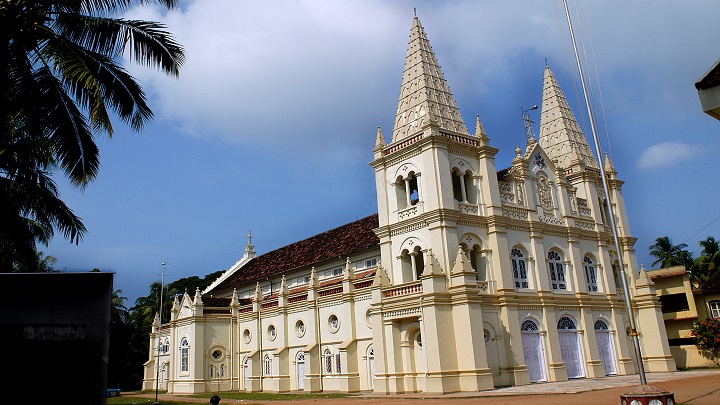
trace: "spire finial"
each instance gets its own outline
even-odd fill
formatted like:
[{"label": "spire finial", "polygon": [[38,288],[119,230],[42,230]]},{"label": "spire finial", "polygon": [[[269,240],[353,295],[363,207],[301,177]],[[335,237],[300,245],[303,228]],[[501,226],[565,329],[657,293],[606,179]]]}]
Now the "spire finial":
[{"label": "spire finial", "polygon": [[416,7],[413,7],[414,18],[417,18]]}]

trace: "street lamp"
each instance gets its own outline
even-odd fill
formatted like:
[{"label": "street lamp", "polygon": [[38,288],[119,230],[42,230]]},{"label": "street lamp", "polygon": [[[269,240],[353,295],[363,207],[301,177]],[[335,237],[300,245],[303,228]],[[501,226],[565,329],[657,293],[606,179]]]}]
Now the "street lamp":
[{"label": "street lamp", "polygon": [[[155,397],[155,401],[152,405],[161,405],[158,401],[159,382],[160,372],[160,351],[161,345],[160,329],[158,329],[157,335],[158,341],[157,345],[156,366],[156,382]],[[159,292],[159,320],[160,328],[162,325],[162,311],[163,307],[164,285],[164,273],[168,266],[168,262],[162,262],[161,281],[161,288]]]}]

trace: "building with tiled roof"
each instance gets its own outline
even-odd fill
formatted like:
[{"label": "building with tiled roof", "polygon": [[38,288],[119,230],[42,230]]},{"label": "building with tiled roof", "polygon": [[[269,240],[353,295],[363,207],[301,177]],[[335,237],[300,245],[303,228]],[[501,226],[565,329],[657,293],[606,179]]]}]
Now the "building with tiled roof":
[{"label": "building with tiled roof", "polygon": [[[250,237],[243,256],[206,290],[176,298],[169,322],[155,321],[151,337],[151,355],[145,366],[144,389],[160,386],[172,393],[219,391],[371,391],[387,394],[410,392],[472,392],[502,386],[636,373],[637,367],[630,337],[641,336],[642,360],[648,372],[675,370],[653,281],[638,270],[622,193],[623,184],[608,157],[600,167],[549,66],[544,69],[540,139],[522,134],[500,134],[522,143],[508,168],[497,171],[492,142],[478,115],[471,135],[419,19],[413,19],[390,143],[378,127],[370,165],[375,173],[378,213],[258,256]],[[630,330],[621,285],[627,282],[638,321],[636,331]],[[610,217],[617,218],[621,251],[613,248]],[[602,190],[602,175],[608,180],[609,196]]]},{"label": "building with tiled roof", "polygon": [[713,360],[707,358],[695,345],[695,340],[691,334],[692,327],[697,322],[712,318],[720,318],[720,272],[716,272],[695,289],[690,279],[690,273],[682,266],[669,267],[647,271],[648,277],[653,281],[661,307],[669,345],[677,366],[681,368],[706,367],[715,365]]}]

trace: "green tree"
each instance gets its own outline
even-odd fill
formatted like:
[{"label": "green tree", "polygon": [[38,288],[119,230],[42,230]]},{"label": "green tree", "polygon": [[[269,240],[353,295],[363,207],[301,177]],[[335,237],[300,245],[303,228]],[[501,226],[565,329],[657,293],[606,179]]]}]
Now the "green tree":
[{"label": "green tree", "polygon": [[177,76],[185,58],[184,51],[160,23],[114,17],[138,3],[155,3],[167,8],[175,7],[178,0],[2,0],[0,4],[0,175],[0,223],[4,223],[0,230],[0,263],[31,257],[36,243],[46,243],[53,235],[53,228],[60,230],[66,238],[78,244],[85,231],[82,221],[61,201],[49,174],[59,168],[73,185],[83,188],[96,177],[99,169],[99,156],[95,138],[99,134],[113,135],[111,116],[118,117],[134,130],[140,130],[153,116],[141,87],[117,61],[125,54],[138,64],[158,69],[171,76]]},{"label": "green tree", "polygon": [[668,236],[664,236],[656,239],[654,244],[649,247],[651,255],[657,259],[652,264],[653,267],[659,264],[661,268],[666,268],[674,266],[684,265],[689,271],[692,265],[692,254],[686,250],[687,246],[686,244],[673,245],[672,242]]},{"label": "green tree", "polygon": [[720,244],[713,236],[709,236],[704,240],[699,241],[699,244],[702,248],[701,255],[694,261],[692,273],[694,278],[701,282],[705,281],[720,268]]},{"label": "green tree", "polygon": [[696,345],[703,355],[713,361],[718,365],[720,365],[720,319],[707,319],[705,320],[694,324],[691,330],[691,335],[696,339]]}]

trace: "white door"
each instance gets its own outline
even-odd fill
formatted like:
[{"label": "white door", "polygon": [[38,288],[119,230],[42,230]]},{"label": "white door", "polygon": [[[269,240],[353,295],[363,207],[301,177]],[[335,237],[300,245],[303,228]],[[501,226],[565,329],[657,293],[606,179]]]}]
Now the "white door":
[{"label": "white door", "polygon": [[368,352],[368,361],[369,383],[370,389],[374,389],[375,368],[374,361],[374,350],[375,349],[371,348]]},{"label": "white door", "polygon": [[298,390],[304,390],[305,369],[305,367],[304,362],[298,362],[297,365],[297,371],[298,379],[297,384]]},{"label": "white door", "polygon": [[545,381],[547,379],[545,373],[545,361],[544,350],[542,346],[542,339],[540,334],[536,332],[523,332],[522,335],[523,350],[526,364],[528,368],[531,382]]},{"label": "white door", "polygon": [[562,359],[566,367],[568,375],[568,378],[580,378],[585,376],[582,365],[579,344],[578,334],[576,331],[572,332],[566,331],[558,331],[561,354]]},{"label": "white door", "polygon": [[595,329],[599,354],[604,366],[606,375],[612,375],[617,374],[615,357],[610,334],[608,330],[601,330]]},{"label": "white door", "polygon": [[244,361],[243,365],[244,375],[244,384],[243,389],[247,391],[249,391],[251,387],[250,381],[249,380],[251,373],[251,365],[250,360],[251,359],[247,358]]}]

